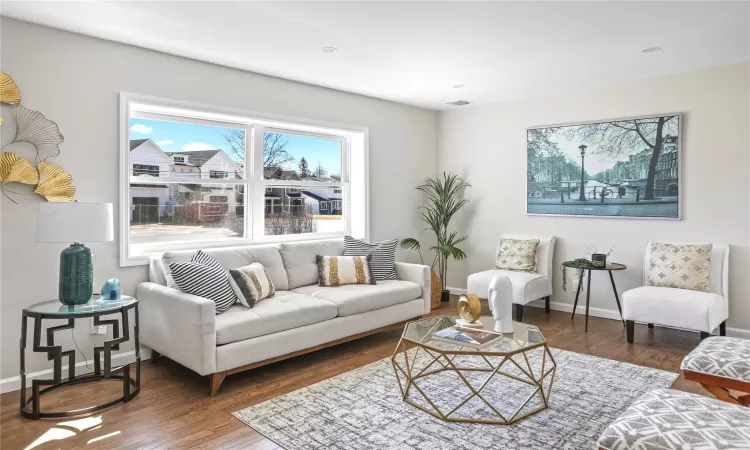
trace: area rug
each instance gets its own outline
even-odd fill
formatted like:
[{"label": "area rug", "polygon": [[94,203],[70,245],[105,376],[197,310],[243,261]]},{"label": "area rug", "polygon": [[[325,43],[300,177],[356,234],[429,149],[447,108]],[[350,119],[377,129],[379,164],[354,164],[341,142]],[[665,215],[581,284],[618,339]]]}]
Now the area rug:
[{"label": "area rug", "polygon": [[[390,357],[296,391],[234,413],[235,417],[287,450],[363,450],[368,449],[443,450],[508,449],[580,449],[593,448],[600,433],[637,398],[649,390],[670,387],[679,374],[551,348],[557,368],[549,400],[549,407],[512,425],[494,425],[444,422],[403,401]],[[440,408],[451,408],[469,392],[454,372],[442,372],[420,379],[418,384]],[[504,405],[526,398],[522,390],[528,386],[507,378],[494,377],[481,393],[493,404]],[[493,414],[484,403],[475,397],[466,406],[466,416]],[[466,377],[476,389],[488,377],[486,372],[466,373]],[[421,404],[424,400],[416,389],[411,389],[409,397]],[[418,353],[416,364],[429,364],[431,357]],[[542,356],[530,355],[531,365],[538,364]]]}]

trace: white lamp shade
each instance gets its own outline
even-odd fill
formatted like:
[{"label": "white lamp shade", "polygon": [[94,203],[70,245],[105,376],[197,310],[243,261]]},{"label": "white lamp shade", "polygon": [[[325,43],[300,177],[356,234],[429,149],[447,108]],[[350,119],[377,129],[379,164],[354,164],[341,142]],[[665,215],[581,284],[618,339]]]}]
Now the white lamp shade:
[{"label": "white lamp shade", "polygon": [[82,242],[99,242],[110,241],[114,240],[112,203],[54,202],[54,203],[40,203],[36,234],[36,242],[61,242],[65,243]]}]

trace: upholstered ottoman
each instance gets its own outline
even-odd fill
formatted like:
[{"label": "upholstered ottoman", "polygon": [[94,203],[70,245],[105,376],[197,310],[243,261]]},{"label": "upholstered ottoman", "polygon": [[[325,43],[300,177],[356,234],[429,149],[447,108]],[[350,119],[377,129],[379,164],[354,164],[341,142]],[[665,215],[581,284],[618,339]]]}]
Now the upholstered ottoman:
[{"label": "upholstered ottoman", "polygon": [[[750,405],[750,340],[730,337],[709,337],[701,342],[698,346],[683,359],[681,366],[685,379],[697,382],[718,398],[722,400],[747,406]],[[733,396],[729,390],[738,391],[745,394]]]},{"label": "upholstered ottoman", "polygon": [[735,405],[695,394],[667,389],[659,389],[645,394],[634,403],[602,433],[598,441],[598,448],[608,450],[714,450],[724,449],[730,450],[750,449],[750,408]]}]

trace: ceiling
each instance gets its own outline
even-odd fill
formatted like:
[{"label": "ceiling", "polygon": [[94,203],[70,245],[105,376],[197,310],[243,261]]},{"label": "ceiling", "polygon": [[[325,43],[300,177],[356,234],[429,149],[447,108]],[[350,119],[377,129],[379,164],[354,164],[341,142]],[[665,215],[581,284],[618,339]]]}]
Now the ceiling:
[{"label": "ceiling", "polygon": [[[699,69],[750,60],[750,2],[386,2],[93,2],[2,1],[2,14],[9,17],[208,62],[437,110],[453,108],[444,103],[456,100],[484,103],[498,102]],[[641,48],[660,46],[662,51],[641,54]],[[327,45],[339,50],[328,54],[320,49]]]}]

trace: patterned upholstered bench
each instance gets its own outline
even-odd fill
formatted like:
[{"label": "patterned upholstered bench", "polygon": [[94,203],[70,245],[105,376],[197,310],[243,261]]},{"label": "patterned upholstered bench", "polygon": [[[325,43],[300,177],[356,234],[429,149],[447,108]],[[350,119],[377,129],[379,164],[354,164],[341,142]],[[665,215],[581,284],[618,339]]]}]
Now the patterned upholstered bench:
[{"label": "patterned upholstered bench", "polygon": [[745,407],[690,393],[667,389],[659,389],[645,394],[633,404],[603,432],[598,441],[599,448],[605,450],[689,450],[750,449],[750,408]]},{"label": "patterned upholstered bench", "polygon": [[[685,379],[700,383],[707,390],[721,400],[748,406],[750,402],[750,340],[730,337],[709,337],[701,342],[682,362],[681,366]],[[740,395],[732,395],[731,391],[740,391]]]}]

